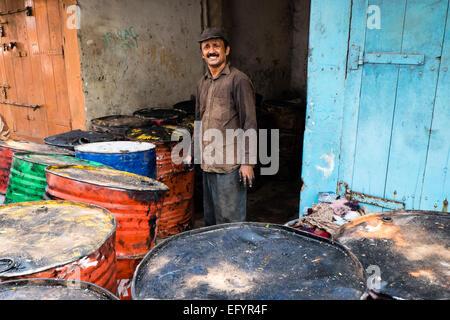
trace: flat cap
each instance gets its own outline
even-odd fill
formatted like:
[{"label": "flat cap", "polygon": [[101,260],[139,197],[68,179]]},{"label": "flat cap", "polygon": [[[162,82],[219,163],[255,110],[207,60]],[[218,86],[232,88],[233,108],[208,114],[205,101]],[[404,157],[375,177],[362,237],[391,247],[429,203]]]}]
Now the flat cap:
[{"label": "flat cap", "polygon": [[200,43],[204,41],[216,38],[220,38],[224,40],[226,42],[228,42],[225,35],[224,31],[220,28],[206,28],[202,33],[199,40],[197,41],[200,42]]}]

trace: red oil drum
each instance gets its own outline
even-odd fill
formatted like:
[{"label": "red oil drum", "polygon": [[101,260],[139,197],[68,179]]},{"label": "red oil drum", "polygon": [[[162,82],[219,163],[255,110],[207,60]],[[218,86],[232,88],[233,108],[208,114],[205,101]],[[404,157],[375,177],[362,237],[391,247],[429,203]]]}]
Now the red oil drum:
[{"label": "red oil drum", "polygon": [[118,257],[117,260],[118,267],[117,280],[117,296],[119,296],[121,300],[131,300],[131,284],[132,280],[135,270],[144,257],[142,256],[135,257]]},{"label": "red oil drum", "polygon": [[123,263],[122,259],[140,259],[155,245],[157,222],[160,217],[164,196],[169,187],[162,183],[147,177],[113,169],[82,166],[51,166],[46,168],[46,175],[48,184],[47,195],[53,199],[63,199],[84,202],[100,206],[109,210],[117,218],[116,247],[116,254],[118,262],[118,275],[129,274],[128,270],[122,270]]},{"label": "red oil drum", "polygon": [[171,154],[173,149],[178,143],[178,141],[172,141],[172,135],[182,136],[180,129],[186,129],[188,128],[177,126],[166,125],[161,127],[143,128],[131,130],[126,136],[133,140],[150,142],[156,145],[156,174],[157,180],[168,186],[169,190],[166,194],[161,212],[161,216],[158,222],[158,229],[157,234],[158,238],[165,238],[172,235],[192,229],[194,220],[194,199],[195,173],[193,169],[185,169],[183,164],[177,164],[172,161]]},{"label": "red oil drum", "polygon": [[5,194],[7,190],[11,165],[14,153],[19,152],[28,152],[49,154],[66,155],[74,155],[74,152],[69,150],[48,145],[29,142],[10,140],[5,141],[0,141],[0,193]]},{"label": "red oil drum", "polygon": [[70,279],[89,282],[114,292],[116,288],[116,278],[117,268],[115,250],[116,219],[108,210],[96,206],[70,201],[34,201],[7,205],[0,207],[0,282],[12,280],[38,278]]}]

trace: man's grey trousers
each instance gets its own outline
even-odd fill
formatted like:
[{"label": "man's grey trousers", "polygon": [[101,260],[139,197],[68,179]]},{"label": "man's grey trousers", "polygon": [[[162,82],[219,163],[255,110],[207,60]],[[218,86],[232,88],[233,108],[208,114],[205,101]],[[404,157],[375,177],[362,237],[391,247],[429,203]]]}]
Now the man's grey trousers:
[{"label": "man's grey trousers", "polygon": [[203,197],[205,224],[207,226],[218,224],[234,222],[243,222],[246,218],[246,202],[247,190],[241,183],[239,180],[239,168],[228,174],[222,174],[206,172],[203,172]]}]

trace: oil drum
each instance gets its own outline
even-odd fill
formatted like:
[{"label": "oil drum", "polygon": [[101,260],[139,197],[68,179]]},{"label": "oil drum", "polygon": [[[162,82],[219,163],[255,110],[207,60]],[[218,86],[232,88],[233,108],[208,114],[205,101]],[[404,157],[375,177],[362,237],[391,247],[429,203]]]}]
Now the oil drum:
[{"label": "oil drum", "polygon": [[194,221],[194,199],[195,173],[193,168],[189,169],[184,167],[182,163],[177,164],[172,161],[172,151],[179,141],[173,141],[172,136],[177,135],[177,139],[182,137],[183,133],[180,129],[190,130],[180,126],[165,125],[165,126],[135,129],[130,131],[126,136],[133,140],[144,141],[150,141],[156,145],[156,162],[157,180],[168,186],[169,190],[165,196],[158,225],[158,237],[163,238],[192,229]]},{"label": "oil drum", "polygon": [[157,228],[165,193],[169,189],[164,184],[147,177],[113,169],[78,166],[52,166],[45,169],[48,184],[47,195],[53,199],[60,199],[78,201],[97,205],[106,208],[116,217],[118,225],[116,235],[116,250],[118,269],[118,273],[122,278],[117,278],[118,282],[124,280],[131,279],[130,264],[137,263],[155,244]]},{"label": "oil drum", "polygon": [[95,284],[83,281],[77,281],[62,279],[49,279],[27,279],[8,281],[0,283],[0,300],[119,300],[118,297],[107,290]]},{"label": "oil drum", "polygon": [[334,235],[334,239],[352,251],[361,262],[368,275],[368,287],[374,299],[381,298],[422,300],[450,299],[450,214],[431,211],[407,210],[369,214],[353,220],[342,226]]},{"label": "oil drum", "polygon": [[54,146],[67,149],[73,151],[76,146],[88,143],[103,142],[109,141],[113,141],[118,140],[116,136],[110,133],[91,131],[85,131],[77,129],[64,133],[51,136],[44,139],[44,142],[48,145]]},{"label": "oil drum", "polygon": [[45,167],[53,165],[77,165],[100,166],[107,167],[107,166],[96,162],[79,159],[71,156],[39,154],[35,153],[14,153],[7,190],[5,197],[5,204],[21,202],[44,200],[43,198],[47,184],[45,173]]},{"label": "oil drum", "polygon": [[366,295],[365,277],[360,263],[351,252],[336,242],[288,227],[259,223],[241,222],[204,227],[172,236],[154,247],[144,258],[135,271],[131,289],[133,299],[183,299],[247,300],[352,299],[360,299]]},{"label": "oil drum", "polygon": [[4,281],[31,278],[52,278],[77,280],[91,282],[110,291],[116,291],[116,277],[117,269],[115,253],[115,243],[116,219],[109,211],[101,207],[70,201],[34,201],[0,206],[0,281]]},{"label": "oil drum", "polygon": [[118,140],[123,140],[127,131],[131,129],[136,128],[147,127],[153,125],[153,122],[149,119],[139,117],[135,116],[125,115],[111,115],[107,116],[98,118],[91,120],[91,129],[97,132],[108,133],[116,136]]},{"label": "oil drum", "polygon": [[34,152],[50,154],[70,155],[74,155],[74,152],[69,150],[48,145],[29,142],[10,140],[5,141],[0,141],[0,193],[5,194],[7,190],[8,183],[13,154],[17,152]]},{"label": "oil drum", "polygon": [[103,163],[115,169],[132,173],[152,178],[156,178],[156,153],[154,144],[134,141],[111,141],[109,142],[104,142],[92,143],[76,146],[75,151],[76,157],[81,159]]},{"label": "oil drum", "polygon": [[160,108],[155,107],[153,108],[146,108],[135,111],[133,115],[141,118],[151,120],[154,124],[158,125],[171,124],[176,125],[186,114],[186,112],[178,109]]}]

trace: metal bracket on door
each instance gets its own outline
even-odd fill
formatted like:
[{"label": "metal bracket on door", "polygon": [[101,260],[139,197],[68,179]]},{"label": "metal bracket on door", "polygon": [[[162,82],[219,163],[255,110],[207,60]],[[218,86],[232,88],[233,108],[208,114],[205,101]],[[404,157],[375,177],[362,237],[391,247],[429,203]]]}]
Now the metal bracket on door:
[{"label": "metal bracket on door", "polygon": [[26,12],[27,17],[28,16],[32,16],[32,7],[30,6],[28,6],[22,9],[12,10],[4,12],[0,12],[0,16],[8,15],[22,12]]},{"label": "metal bracket on door", "polygon": [[17,103],[11,102],[0,101],[0,104],[4,104],[9,105],[23,107],[32,108],[34,112],[37,108],[38,109],[41,107],[38,105],[30,105]]},{"label": "metal bracket on door", "polygon": [[368,195],[358,192],[353,191],[349,188],[346,182],[341,181],[338,183],[337,194],[339,195],[350,199],[354,199],[360,202],[392,210],[405,210],[405,203],[389,199]]},{"label": "metal bracket on door", "polygon": [[360,50],[360,46],[352,45],[349,51],[349,70],[357,70],[360,65],[367,64],[386,64],[409,65],[423,65],[425,61],[425,54],[409,53],[403,53],[381,52],[367,52],[365,53]]}]

